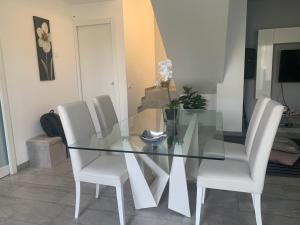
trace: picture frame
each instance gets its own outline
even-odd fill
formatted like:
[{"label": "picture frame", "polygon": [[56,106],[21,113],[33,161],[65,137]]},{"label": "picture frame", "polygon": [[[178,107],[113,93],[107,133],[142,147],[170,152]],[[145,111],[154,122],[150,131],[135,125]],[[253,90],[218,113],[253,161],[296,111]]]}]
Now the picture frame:
[{"label": "picture frame", "polygon": [[40,81],[48,81],[55,80],[55,76],[53,59],[52,46],[52,41],[50,28],[50,24],[49,20],[35,16],[33,16],[34,30],[35,32],[36,44],[38,63],[39,69]]}]

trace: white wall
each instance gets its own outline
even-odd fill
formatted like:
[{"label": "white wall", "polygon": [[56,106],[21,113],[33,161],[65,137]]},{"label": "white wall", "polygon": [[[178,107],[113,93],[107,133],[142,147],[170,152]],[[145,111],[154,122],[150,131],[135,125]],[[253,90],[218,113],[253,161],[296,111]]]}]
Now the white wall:
[{"label": "white wall", "polygon": [[168,58],[163,41],[161,35],[157,22],[155,16],[154,18],[154,23],[155,41],[155,55],[156,77],[158,79],[162,78],[161,77],[158,71],[158,64],[159,62]]},{"label": "white wall", "polygon": [[[72,17],[69,5],[59,0],[28,0],[24,1],[16,0],[2,0],[0,3],[0,38],[2,43],[4,67],[6,76],[12,123],[14,140],[17,158],[17,163],[20,164],[28,160],[27,148],[25,143],[27,139],[43,133],[39,123],[39,119],[41,115],[56,107],[59,104],[79,99],[76,78],[76,69],[73,33]],[[33,16],[37,16],[49,19],[52,35],[53,42],[54,64],[56,80],[52,81],[48,81],[40,82],[39,77],[35,40],[35,33],[33,25]]]},{"label": "white wall", "polygon": [[219,85],[217,97],[219,106],[223,113],[223,127],[225,131],[238,132],[242,131],[243,100],[244,72],[245,49],[246,29],[247,1],[248,0],[230,0],[228,18],[227,36],[226,47],[226,57],[224,79],[223,83]]},{"label": "white wall", "polygon": [[141,99],[145,94],[145,88],[152,87],[156,78],[155,51],[155,20],[152,7],[150,0],[123,0],[124,35],[125,47],[126,68],[126,72],[128,87],[128,105],[129,115],[137,114],[137,109],[141,104]]},{"label": "white wall", "polygon": [[116,93],[119,97],[118,101],[120,105],[120,112],[117,112],[119,119],[123,120],[128,117],[128,111],[127,88],[125,58],[124,35],[123,17],[122,0],[114,0],[110,1],[105,1],[97,3],[90,3],[84,4],[72,5],[72,14],[75,21],[92,21],[104,19],[112,19],[112,24],[113,42],[114,42],[117,54],[116,61],[116,69],[118,80],[116,81],[119,93]]},{"label": "white wall", "polygon": [[224,73],[226,36],[227,28],[228,8],[229,0],[203,0],[193,1],[171,0],[151,0],[155,12],[156,18],[168,57],[173,60],[174,68],[174,75],[179,91],[183,85],[191,86],[203,93],[212,94],[216,93],[216,83],[222,81]]},{"label": "white wall", "polygon": [[[75,52],[74,45],[72,15],[77,20],[91,20],[107,18],[112,18],[115,25],[114,30],[116,38],[116,46],[118,53],[118,61],[119,85],[126,84],[122,2],[121,0],[107,1],[99,3],[74,5],[71,12],[69,5],[60,0],[22,0],[1,0],[0,5],[0,38],[2,43],[4,64],[12,119],[13,133],[18,165],[28,160],[28,156],[25,143],[27,139],[42,133],[39,121],[41,115],[59,104],[79,99],[77,84]],[[184,32],[177,35],[177,41],[187,44],[192,53],[185,64],[176,68],[174,72],[184,79],[189,79],[189,71],[196,68],[183,65],[189,65],[194,60],[195,65],[203,59],[204,64],[193,72],[204,70],[207,74],[192,73],[196,76],[190,81],[198,81],[200,85],[204,84],[203,91],[208,84],[207,92],[210,92],[216,84],[205,79],[220,73],[220,67],[225,61],[225,43],[221,42],[226,39],[227,31],[227,15],[228,7],[227,0],[221,3],[223,7],[212,7],[210,11],[205,11],[201,7],[192,9],[193,12],[200,16],[200,25],[198,20],[194,21],[192,17],[188,17],[192,23],[196,22],[192,33],[200,31],[199,35],[192,36],[190,40],[183,37]],[[238,131],[240,127],[241,109],[240,93],[242,84],[240,78],[242,70],[240,66],[243,59],[242,54],[244,18],[244,1],[240,3],[235,0],[231,0],[236,2],[236,12],[230,21],[232,25],[228,27],[232,35],[226,40],[231,47],[227,51],[227,55],[230,59],[227,64],[222,92],[229,102],[223,104],[228,120],[225,129]],[[54,62],[56,81],[40,82],[39,76],[32,16],[40,16],[50,20],[53,43]],[[124,91],[120,92],[120,102],[124,105],[122,114],[125,119],[127,112],[127,91],[120,87]],[[196,41],[204,40],[199,48],[189,42]],[[170,16],[179,17],[173,9],[166,9],[170,12]],[[210,59],[216,58],[218,66],[205,58],[206,55]],[[199,52],[203,55],[197,60],[197,55],[192,55]],[[208,52],[211,46],[212,53],[207,55],[201,53]],[[216,69],[207,73],[207,68]],[[181,28],[187,24],[181,22]],[[201,25],[205,25],[205,30],[201,29]],[[211,100],[215,101],[213,94]],[[202,75],[206,78],[201,80]],[[176,46],[180,48],[185,46]]]},{"label": "white wall", "polygon": [[257,46],[258,34],[258,30],[263,29],[277,28],[292,27],[300,27],[300,12],[299,14],[300,6],[300,1],[298,0],[249,0],[248,2],[247,31],[246,46],[250,48],[256,48]]},{"label": "white wall", "polygon": [[[155,29],[155,20],[152,7],[150,0],[116,0],[112,1],[107,1],[96,3],[80,4],[72,6],[72,13],[76,21],[82,21],[95,20],[109,18],[113,18],[114,24],[115,40],[117,44],[119,71],[119,83],[120,89],[120,103],[124,104],[123,111],[123,118],[126,118],[127,113],[131,115],[137,112],[137,108],[141,103],[141,99],[144,95],[145,88],[153,86],[156,76],[156,60],[160,60],[165,57],[163,46],[159,39],[159,35]],[[128,101],[128,113],[126,110]]]},{"label": "white wall", "polygon": [[208,109],[215,109],[218,103],[217,109],[223,111],[224,131],[242,132],[244,65],[244,60],[246,29],[247,0],[230,0],[226,1],[212,0],[189,1],[171,0],[152,0],[153,5],[156,17],[168,56],[174,61],[174,75],[177,87],[180,89],[182,85],[189,85],[198,90],[208,99]]}]

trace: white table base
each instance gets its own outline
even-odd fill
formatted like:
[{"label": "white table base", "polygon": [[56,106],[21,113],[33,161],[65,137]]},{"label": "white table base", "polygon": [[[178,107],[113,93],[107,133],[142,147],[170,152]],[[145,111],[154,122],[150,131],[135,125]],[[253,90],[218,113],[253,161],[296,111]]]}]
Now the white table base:
[{"label": "white table base", "polygon": [[[160,200],[164,190],[169,180],[169,176],[167,172],[163,170],[160,166],[149,157],[147,155],[130,153],[126,153],[125,158],[131,186],[135,207],[137,209],[149,208],[158,206]],[[138,156],[142,161],[144,163],[150,168],[156,177],[150,186],[148,184],[141,168],[139,164],[136,156]],[[128,149],[132,149],[132,147],[128,141],[124,139],[123,144],[124,148]]]},{"label": "white table base", "polygon": [[[173,159],[170,176],[169,187],[169,193],[168,208],[187,217],[191,217],[187,181],[186,164],[187,158],[183,157],[174,157]],[[175,154],[187,154],[191,150],[195,148],[198,149],[198,123],[197,116],[198,115],[194,114],[188,126],[186,133],[184,137],[183,144],[176,144],[175,149]],[[193,148],[190,147],[193,146]]]},{"label": "white table base", "polygon": [[[130,153],[126,153],[125,158],[131,186],[135,207],[137,209],[149,208],[158,206],[160,200],[164,190],[169,180],[169,191],[168,208],[187,217],[191,217],[188,191],[187,183],[186,166],[187,157],[173,157],[173,160],[170,175],[168,173],[169,171],[168,156],[158,156],[157,163],[147,155]],[[184,137],[183,144],[176,144],[175,149],[174,148],[175,154],[187,154],[189,151],[198,150],[198,118],[196,114],[193,114]],[[150,186],[148,184],[144,175],[143,170],[140,166],[137,157],[150,168],[156,177]],[[123,140],[123,148],[129,150],[133,150],[133,148],[128,140]],[[196,167],[199,165],[189,165],[189,167]]]}]

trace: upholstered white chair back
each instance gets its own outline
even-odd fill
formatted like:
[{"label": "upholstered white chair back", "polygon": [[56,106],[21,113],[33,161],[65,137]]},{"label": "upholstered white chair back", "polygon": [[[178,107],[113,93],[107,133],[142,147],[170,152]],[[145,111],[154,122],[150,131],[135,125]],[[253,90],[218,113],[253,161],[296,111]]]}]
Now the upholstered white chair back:
[{"label": "upholstered white chair back", "polygon": [[258,193],[261,193],[263,189],[266,170],[269,157],[276,133],[280,122],[284,107],[280,104],[274,101],[270,100],[267,105],[264,111],[256,133],[254,138],[250,155],[249,160],[249,165],[251,173],[252,178],[257,186],[256,188]]},{"label": "upholstered white chair back", "polygon": [[255,135],[258,128],[258,126],[262,117],[262,116],[267,104],[271,99],[266,97],[260,97],[257,101],[255,105],[255,107],[252,114],[248,129],[245,142],[247,157],[248,155],[248,159],[250,155],[250,150],[251,150],[254,138]]},{"label": "upholstered white chair back", "polygon": [[[67,141],[69,145],[79,141],[92,135],[95,134],[95,129],[88,107],[86,103],[82,101],[70,103],[69,104],[59,105],[57,108],[64,130]],[[81,169],[89,163],[94,160],[99,156],[99,152],[83,150],[69,149],[74,177],[76,181],[76,179],[78,174]]]},{"label": "upholstered white chair back", "polygon": [[112,102],[110,96],[106,95],[101,95],[103,96],[98,96],[93,99],[95,109],[99,122],[102,132],[106,134],[110,132],[116,123],[118,123],[118,119]]}]

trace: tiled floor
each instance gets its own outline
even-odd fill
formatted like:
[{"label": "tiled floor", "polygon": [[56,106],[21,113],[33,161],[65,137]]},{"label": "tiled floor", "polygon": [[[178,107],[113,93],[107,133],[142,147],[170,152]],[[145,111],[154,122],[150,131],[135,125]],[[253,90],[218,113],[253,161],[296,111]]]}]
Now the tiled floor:
[{"label": "tiled floor", "polygon": [[[78,221],[74,221],[74,184],[71,170],[70,163],[65,163],[54,169],[27,169],[14,176],[4,178],[0,180],[0,225],[35,225],[39,224],[48,225],[69,225],[73,224],[86,225],[119,225],[118,219],[116,199],[114,189],[106,187],[102,188],[100,200],[94,198],[95,190],[95,186],[87,184],[83,185],[81,203],[81,213]],[[262,200],[263,216],[263,225],[300,225],[300,178],[267,177]],[[202,216],[202,225],[255,225],[255,219],[250,197],[246,194],[212,190],[208,190],[205,205]],[[138,211],[134,209],[133,202],[130,189],[128,182],[125,186],[126,221],[127,225],[177,225],[181,224],[186,225],[194,224],[195,192],[195,186],[190,184],[191,202],[193,214],[192,218],[186,218],[175,213],[167,209],[167,194],[165,194],[158,208],[142,210]]]}]

